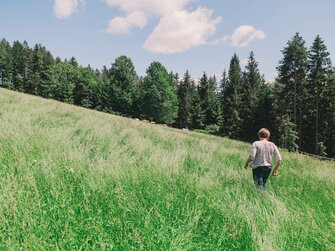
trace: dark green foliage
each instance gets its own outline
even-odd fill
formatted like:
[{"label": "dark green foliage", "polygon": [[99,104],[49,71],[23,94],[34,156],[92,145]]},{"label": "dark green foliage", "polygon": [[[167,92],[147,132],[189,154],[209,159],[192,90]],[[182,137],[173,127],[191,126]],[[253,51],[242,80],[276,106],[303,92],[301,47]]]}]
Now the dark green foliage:
[{"label": "dark green foliage", "polygon": [[328,126],[334,123],[334,111],[332,108],[334,82],[332,80],[331,62],[327,48],[320,36],[317,36],[314,41],[308,53],[309,63],[309,69],[307,89],[307,93],[309,112],[308,120],[309,128],[308,135],[306,134],[309,142],[315,145],[314,151],[316,154],[325,155],[326,151],[329,155],[333,151],[331,146],[328,151],[327,141],[327,137],[330,136],[328,132],[332,130]]},{"label": "dark green foliage", "polygon": [[110,72],[110,97],[112,104],[112,110],[118,113],[130,116],[135,116],[139,114],[134,114],[134,110],[135,102],[137,101],[139,92],[139,80],[133,64],[130,58],[125,56],[119,56],[112,65]]},{"label": "dark green foliage", "polygon": [[258,98],[257,103],[254,114],[254,126],[252,134],[253,138],[250,137],[250,141],[258,140],[257,132],[258,132],[260,128],[266,128],[270,130],[271,134],[271,141],[275,142],[278,145],[280,145],[280,137],[278,124],[279,118],[278,120],[277,112],[278,102],[276,94],[277,93],[276,89],[278,88],[278,84],[267,84],[263,83],[260,87],[258,91]]},{"label": "dark green foliage", "polygon": [[263,127],[266,127],[267,121],[269,119],[263,116],[264,122],[259,124],[255,117],[258,112],[257,108],[263,109],[262,108],[266,109],[270,107],[257,107],[259,102],[259,98],[265,98],[268,87],[264,84],[265,82],[258,69],[258,64],[255,60],[253,51],[249,56],[248,63],[245,68],[245,73],[244,71],[241,92],[241,102],[240,115],[242,119],[241,122],[241,139],[248,141],[253,141],[258,130]]},{"label": "dark green foliage", "polygon": [[[292,39],[288,41],[287,46],[282,51],[283,55],[283,59],[279,61],[279,66],[277,67],[278,73],[278,78],[277,80],[281,88],[279,89],[278,96],[279,103],[278,106],[278,110],[279,116],[283,118],[285,114],[288,115],[296,126],[297,133],[300,139],[306,134],[304,126],[303,118],[310,113],[309,109],[306,109],[306,85],[308,65],[307,50],[305,46],[305,41],[297,32]],[[295,142],[304,150],[303,142]]]},{"label": "dark green foliage", "polygon": [[218,124],[220,115],[220,108],[219,99],[216,90],[216,80],[215,76],[209,78],[209,80],[207,76],[205,72],[199,82],[198,91],[201,102],[201,106],[203,111],[204,111],[204,124],[207,125]]},{"label": "dark green foliage", "polygon": [[297,126],[292,122],[291,121],[290,117],[286,115],[281,120],[280,129],[281,141],[281,145],[290,151],[297,151],[299,147],[298,146],[296,143],[296,142],[298,138],[298,134],[295,127]]},{"label": "dark green foliage", "polygon": [[47,81],[48,75],[47,77],[47,72],[50,66],[52,66],[54,61],[53,57],[50,52],[46,50],[46,48],[39,44],[36,44],[32,52],[31,67],[31,71],[32,73],[27,80],[28,83],[27,90],[28,93],[35,94],[43,97],[47,97],[48,95],[48,88],[49,82]]},{"label": "dark green foliage", "polygon": [[31,68],[30,70],[31,62],[32,52],[28,45],[26,41],[22,44],[18,41],[14,41],[12,49],[13,63],[13,85],[14,89],[20,91],[24,91],[26,90],[25,85],[27,82],[31,73]]},{"label": "dark green foliage", "polygon": [[223,96],[222,104],[224,113],[223,117],[224,121],[223,128],[221,129],[224,135],[227,135],[233,138],[240,138],[241,124],[240,110],[241,98],[240,94],[242,82],[242,74],[238,58],[235,53],[230,62],[230,66],[228,74],[228,80],[225,82],[223,92],[222,94]]},{"label": "dark green foliage", "polygon": [[204,128],[204,112],[202,109],[201,104],[201,100],[195,86],[193,86],[192,91],[192,98],[191,115],[191,119],[189,128],[192,129],[200,129]]},{"label": "dark green foliage", "polygon": [[158,123],[173,124],[177,116],[178,108],[178,103],[177,96],[174,89],[172,84],[173,80],[171,76],[162,64],[158,62],[152,62],[148,68],[146,72],[147,74],[143,81],[142,94],[142,104],[143,114],[147,119],[152,120]]},{"label": "dark green foliage", "polygon": [[4,39],[2,39],[0,43],[0,85],[9,88],[13,88],[12,85],[13,64],[12,63],[13,60],[12,55],[12,51],[9,42]]},{"label": "dark green foliage", "polygon": [[179,106],[178,115],[175,125],[179,128],[191,128],[189,129],[202,128],[203,126],[203,121],[204,117],[201,105],[201,100],[197,92],[194,81],[192,79],[187,70],[183,78],[177,86],[177,94],[179,102]]},{"label": "dark green foliage", "polygon": [[48,90],[49,97],[57,100],[69,103],[73,103],[73,93],[75,86],[76,81],[77,83],[78,77],[78,73],[73,65],[69,63],[58,63],[51,66],[46,73],[47,76]]},{"label": "dark green foliage", "polygon": [[[77,78],[78,78],[75,82],[75,86],[73,91],[74,97],[73,96],[74,104],[77,105],[82,106],[87,108],[91,108],[93,109],[98,107],[99,105],[99,95],[100,91],[99,86],[99,82],[98,78],[90,68],[88,67],[86,68],[80,67],[76,69],[78,73]],[[72,63],[71,65],[75,67]]]}]

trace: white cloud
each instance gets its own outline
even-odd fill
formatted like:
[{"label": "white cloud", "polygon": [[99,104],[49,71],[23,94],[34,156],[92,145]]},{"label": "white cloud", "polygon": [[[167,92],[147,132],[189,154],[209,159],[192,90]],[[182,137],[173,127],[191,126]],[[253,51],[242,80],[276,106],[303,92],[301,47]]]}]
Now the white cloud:
[{"label": "white cloud", "polygon": [[83,1],[81,0],[55,0],[53,9],[55,14],[57,18],[62,19],[64,19],[72,15],[77,9],[80,1]]},{"label": "white cloud", "polygon": [[116,34],[129,34],[131,29],[134,27],[138,27],[143,28],[147,23],[147,18],[145,14],[141,11],[135,11],[130,13],[126,16],[124,17],[119,16],[112,19],[109,23],[108,27],[106,31],[109,33]]},{"label": "white cloud", "polygon": [[261,40],[265,39],[266,35],[264,31],[260,30],[256,30],[253,26],[248,25],[244,25],[237,28],[229,39],[232,46],[235,47],[245,47],[249,46],[250,43],[255,40]]},{"label": "white cloud", "polygon": [[[213,11],[206,8],[200,7],[193,11],[188,11],[185,6],[194,0],[171,0],[167,1],[153,0],[103,0],[111,7],[118,7],[126,16],[118,16],[109,21],[109,25],[106,31],[113,34],[129,34],[133,28],[138,27],[142,28],[146,25],[149,18],[159,18],[159,22],[144,43],[143,48],[152,52],[159,53],[175,53],[184,51],[194,46],[208,43],[207,38],[216,32],[216,25],[221,21],[221,17],[212,18]],[[132,14],[137,12],[137,16]]]},{"label": "white cloud", "polygon": [[174,11],[183,9],[186,5],[188,3],[193,1],[195,0],[170,0],[166,1],[156,0],[105,0],[106,3],[111,7],[119,7],[121,11],[128,13],[131,12],[139,10],[149,14],[158,16],[160,17],[168,14],[174,12]]},{"label": "white cloud", "polygon": [[212,13],[214,12],[208,9],[199,7],[196,11],[190,12],[183,10],[174,11],[174,12],[161,18],[159,23],[144,43],[143,47],[147,50],[157,53],[175,53],[184,51],[191,48],[191,47],[201,45],[207,43],[207,38],[215,33],[217,24],[222,21],[220,17],[211,20]]}]

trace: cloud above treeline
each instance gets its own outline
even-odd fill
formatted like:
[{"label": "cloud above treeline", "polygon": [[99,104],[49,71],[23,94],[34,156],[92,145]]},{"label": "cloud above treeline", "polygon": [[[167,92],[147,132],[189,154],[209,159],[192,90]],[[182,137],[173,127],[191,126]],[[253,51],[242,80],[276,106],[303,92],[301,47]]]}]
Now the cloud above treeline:
[{"label": "cloud above treeline", "polygon": [[156,53],[176,53],[185,51],[195,46],[206,44],[209,37],[216,32],[216,25],[222,20],[220,17],[212,18],[213,11],[206,8],[199,8],[194,11],[190,12],[186,10],[179,10],[172,13],[161,18],[159,23],[146,40],[143,46],[144,49]]},{"label": "cloud above treeline", "polygon": [[[217,31],[217,25],[222,21],[222,17],[214,15],[214,11],[205,7],[199,7],[193,10],[187,9],[187,5],[195,0],[171,0],[167,1],[155,0],[103,0],[110,8],[118,8],[121,14],[109,20],[108,27],[104,30],[108,33],[115,35],[125,35],[130,34],[135,29],[142,29],[148,24],[149,20],[154,18],[160,20],[151,33],[146,39],[143,45],[144,49],[154,53],[170,54],[183,52],[193,47],[206,44],[228,44],[234,47],[246,47],[255,40],[260,40],[265,39],[266,35],[264,31],[257,29],[250,25],[243,25],[237,28],[231,36],[224,36],[223,38],[212,41],[210,39]],[[67,18],[77,11],[79,3],[85,0],[55,0],[54,8],[54,12],[57,17],[61,19]]]},{"label": "cloud above treeline", "polygon": [[245,47],[249,46],[252,41],[257,40],[261,40],[265,39],[266,35],[264,31],[260,30],[258,30],[254,27],[249,25],[242,25],[235,30],[232,35],[229,39],[232,46],[235,47]]},{"label": "cloud above treeline", "polygon": [[54,2],[54,6],[53,8],[55,16],[60,19],[64,19],[70,16],[77,11],[79,4],[79,3],[83,1],[84,0],[55,0]]}]

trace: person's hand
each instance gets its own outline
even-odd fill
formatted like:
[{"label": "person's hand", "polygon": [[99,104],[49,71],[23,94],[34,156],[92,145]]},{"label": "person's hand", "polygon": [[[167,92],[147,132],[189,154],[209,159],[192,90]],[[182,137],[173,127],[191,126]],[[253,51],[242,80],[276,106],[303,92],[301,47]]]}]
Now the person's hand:
[{"label": "person's hand", "polygon": [[273,171],[273,176],[278,176],[278,171],[276,170]]}]

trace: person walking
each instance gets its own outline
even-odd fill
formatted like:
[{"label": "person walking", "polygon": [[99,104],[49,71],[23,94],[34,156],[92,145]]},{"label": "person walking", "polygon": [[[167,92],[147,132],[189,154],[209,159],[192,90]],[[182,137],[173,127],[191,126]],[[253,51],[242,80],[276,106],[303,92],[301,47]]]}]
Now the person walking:
[{"label": "person walking", "polygon": [[280,153],[276,145],[269,141],[270,133],[268,129],[262,127],[258,133],[259,141],[255,141],[252,145],[251,151],[245,163],[245,168],[246,170],[251,162],[251,166],[253,174],[253,178],[256,186],[258,186],[259,191],[263,193],[265,188],[265,185],[269,176],[271,172],[272,166],[272,157],[274,156],[276,159],[276,163],[275,167],[273,171],[273,176],[278,176],[278,169],[280,165],[282,158]]}]

